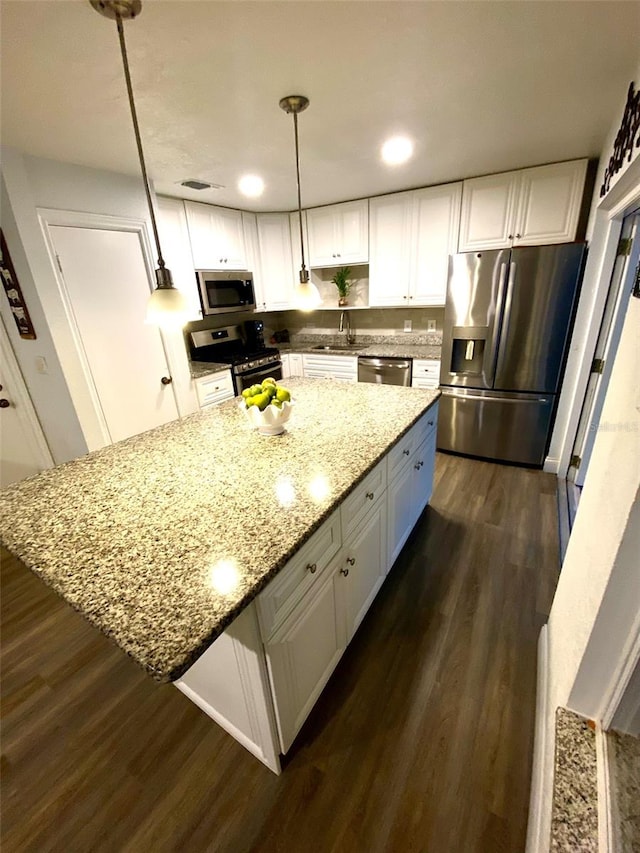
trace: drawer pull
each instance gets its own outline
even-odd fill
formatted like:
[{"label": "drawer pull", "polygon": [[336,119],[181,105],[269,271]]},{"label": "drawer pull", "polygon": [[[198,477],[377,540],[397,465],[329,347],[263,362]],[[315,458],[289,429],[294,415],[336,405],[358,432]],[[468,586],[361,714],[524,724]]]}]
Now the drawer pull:
[{"label": "drawer pull", "polygon": [[414,465],[414,469],[417,470],[419,470],[421,466],[419,465],[421,464],[417,463]]},{"label": "drawer pull", "polygon": [[309,572],[313,574],[315,573],[317,569],[317,564],[315,563],[311,563],[313,564],[307,564],[306,568]]},{"label": "drawer pull", "polygon": [[430,420],[426,423],[428,423],[428,426],[432,426],[434,425],[434,421],[432,420]]},{"label": "drawer pull", "polygon": [[345,568],[341,568],[340,570],[340,574],[341,574],[345,577],[347,577],[349,573],[349,569]]},{"label": "drawer pull", "polygon": [[418,463],[420,468],[424,466],[424,461],[422,460]]},{"label": "drawer pull", "polygon": [[410,452],[409,449],[405,449],[404,451],[403,449],[403,455],[408,456],[409,456]]},{"label": "drawer pull", "polygon": [[347,563],[352,566],[355,565],[356,561],[356,558],[352,557],[350,557],[346,559],[346,561]]},{"label": "drawer pull", "polygon": [[367,492],[366,494],[366,498],[370,500],[373,500],[375,495],[374,494],[373,492]]}]

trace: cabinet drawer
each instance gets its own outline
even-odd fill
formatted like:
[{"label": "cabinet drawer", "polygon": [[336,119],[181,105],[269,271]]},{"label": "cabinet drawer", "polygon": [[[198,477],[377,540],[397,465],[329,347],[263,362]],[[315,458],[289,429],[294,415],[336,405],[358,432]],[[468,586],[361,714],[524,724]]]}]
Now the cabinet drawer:
[{"label": "cabinet drawer", "polygon": [[436,388],[439,386],[440,364],[440,360],[425,360],[413,359],[412,382],[412,387],[425,388]]},{"label": "cabinet drawer", "polygon": [[352,533],[386,488],[386,469],[385,460],[382,460],[365,478],[342,503],[340,511],[342,518],[342,528],[344,541],[348,542]]},{"label": "cabinet drawer", "polygon": [[206,377],[201,378],[196,380],[196,389],[200,408],[204,408],[208,406],[220,403],[234,396],[234,389],[233,382],[230,371],[224,370]]},{"label": "cabinet drawer", "polygon": [[400,440],[389,453],[387,459],[387,475],[389,483],[404,466],[412,454],[421,444],[430,432],[435,431],[437,424],[437,404],[429,409],[419,420]]},{"label": "cabinet drawer", "polygon": [[303,368],[305,376],[320,378],[336,378],[357,381],[357,358],[352,356],[317,355],[303,354]]},{"label": "cabinet drawer", "polygon": [[319,581],[332,559],[341,547],[340,512],[335,512],[299,551],[278,575],[257,598],[257,608],[263,641],[267,641],[311,588]]}]

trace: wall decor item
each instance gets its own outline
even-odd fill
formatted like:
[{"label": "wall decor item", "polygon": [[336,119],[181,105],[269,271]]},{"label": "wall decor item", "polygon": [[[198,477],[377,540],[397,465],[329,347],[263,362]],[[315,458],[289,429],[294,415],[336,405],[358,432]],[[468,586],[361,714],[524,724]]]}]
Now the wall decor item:
[{"label": "wall decor item", "polygon": [[0,272],[4,289],[20,335],[23,338],[33,340],[37,337],[22,294],[3,233],[0,228]]},{"label": "wall decor item", "polygon": [[634,81],[631,81],[627,95],[627,100],[620,127],[614,141],[613,152],[608,162],[600,192],[602,198],[609,191],[612,178],[621,170],[626,156],[629,162],[632,160],[634,147],[640,147],[640,89],[636,91],[634,85]]}]

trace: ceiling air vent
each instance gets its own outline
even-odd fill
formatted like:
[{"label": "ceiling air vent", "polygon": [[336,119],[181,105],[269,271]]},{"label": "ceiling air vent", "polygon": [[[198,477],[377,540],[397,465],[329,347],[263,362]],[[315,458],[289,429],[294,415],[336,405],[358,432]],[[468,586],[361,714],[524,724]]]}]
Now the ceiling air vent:
[{"label": "ceiling air vent", "polygon": [[188,180],[181,181],[180,185],[194,190],[217,189],[223,188],[223,185],[211,183],[196,179],[186,179]]}]

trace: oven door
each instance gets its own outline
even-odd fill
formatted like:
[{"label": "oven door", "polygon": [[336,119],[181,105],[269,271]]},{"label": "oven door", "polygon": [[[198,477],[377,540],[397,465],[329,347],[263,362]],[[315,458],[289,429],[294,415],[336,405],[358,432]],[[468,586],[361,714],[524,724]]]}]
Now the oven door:
[{"label": "oven door", "polygon": [[255,384],[260,384],[266,377],[271,377],[278,381],[282,380],[282,361],[277,361],[240,374],[234,374],[235,395],[240,395],[243,390]]}]

